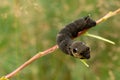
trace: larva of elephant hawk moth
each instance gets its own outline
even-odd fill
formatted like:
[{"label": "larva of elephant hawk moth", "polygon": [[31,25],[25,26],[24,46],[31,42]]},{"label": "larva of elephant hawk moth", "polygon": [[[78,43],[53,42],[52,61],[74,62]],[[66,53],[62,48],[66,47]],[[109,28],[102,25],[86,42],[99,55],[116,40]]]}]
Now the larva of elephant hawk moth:
[{"label": "larva of elephant hawk moth", "polygon": [[89,59],[90,57],[90,48],[87,46],[86,45],[84,42],[78,41],[73,41],[72,39],[76,37],[77,37],[78,33],[79,32],[80,32],[86,29],[90,28],[94,26],[96,26],[96,22],[93,20],[88,16],[81,18],[77,20],[76,20],[73,22],[67,25],[62,29],[60,31],[57,35],[57,36],[56,40],[59,47],[63,52],[74,57],[82,59]]}]

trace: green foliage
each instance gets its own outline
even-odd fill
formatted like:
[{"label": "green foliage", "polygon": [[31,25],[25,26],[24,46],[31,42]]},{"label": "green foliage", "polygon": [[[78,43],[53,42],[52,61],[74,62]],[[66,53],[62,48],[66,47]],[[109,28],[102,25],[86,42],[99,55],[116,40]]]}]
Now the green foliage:
[{"label": "green foliage", "polygon": [[[99,1],[93,0],[94,1],[86,0],[13,0],[1,0],[0,7],[0,57],[1,55],[0,62],[0,76],[4,75],[11,72],[19,66],[38,52],[41,51],[45,50],[51,47],[56,44],[56,38],[57,32],[67,24],[74,20],[75,20],[86,15],[91,14],[94,19],[96,20],[100,18],[106,14],[108,12],[116,9],[120,7],[119,2],[119,0],[102,1],[100,0]],[[52,53],[41,58],[32,64],[30,65],[22,71],[16,76],[11,79],[14,80],[67,80],[119,80],[120,76],[119,74],[120,70],[119,65],[120,67],[120,53],[119,55],[120,49],[120,43],[119,39],[120,29],[119,24],[120,26],[119,20],[120,22],[120,15],[117,15],[112,18],[100,24],[93,28],[89,31],[90,33],[102,36],[115,42],[116,44],[117,45],[112,45],[105,42],[88,37],[84,36],[79,37],[79,40],[81,40],[85,42],[91,47],[91,59],[87,61],[90,67],[88,68],[84,66],[79,59],[74,58],[64,54],[59,49]]]}]

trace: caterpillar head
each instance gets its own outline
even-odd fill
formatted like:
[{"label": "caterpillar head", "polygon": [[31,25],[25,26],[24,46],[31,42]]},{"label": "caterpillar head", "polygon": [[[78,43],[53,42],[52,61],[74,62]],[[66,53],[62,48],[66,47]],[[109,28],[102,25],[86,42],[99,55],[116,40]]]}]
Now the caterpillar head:
[{"label": "caterpillar head", "polygon": [[85,45],[85,43],[78,41],[77,42],[73,42],[71,46],[70,45],[70,50],[73,56],[81,59],[89,59],[90,57],[90,48]]}]

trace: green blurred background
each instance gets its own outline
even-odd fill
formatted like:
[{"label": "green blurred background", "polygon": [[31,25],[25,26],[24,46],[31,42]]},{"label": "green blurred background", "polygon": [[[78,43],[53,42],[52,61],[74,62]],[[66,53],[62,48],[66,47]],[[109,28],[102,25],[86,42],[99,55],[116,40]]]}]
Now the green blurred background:
[{"label": "green blurred background", "polygon": [[[84,16],[90,14],[93,19],[97,20],[102,17],[107,13],[110,11],[113,11],[120,7],[120,0],[0,0],[0,76],[2,76],[7,74],[11,72],[22,64],[38,52],[41,51],[45,50],[51,47],[56,44],[56,36],[59,30],[72,21]],[[39,59],[30,65],[15,76],[10,80],[119,80],[120,78],[120,23],[120,14],[119,14],[115,16],[106,21],[101,23],[95,27],[90,30],[89,29],[89,33],[96,34],[111,40],[115,42],[116,44],[117,45],[112,45],[108,43],[89,37],[83,36],[77,38],[76,40],[80,40],[85,42],[86,43],[91,47],[91,58],[87,62],[90,66],[90,68],[87,68],[84,64],[80,62],[80,60],[64,54],[63,52],[59,50],[59,49],[54,52]]]}]

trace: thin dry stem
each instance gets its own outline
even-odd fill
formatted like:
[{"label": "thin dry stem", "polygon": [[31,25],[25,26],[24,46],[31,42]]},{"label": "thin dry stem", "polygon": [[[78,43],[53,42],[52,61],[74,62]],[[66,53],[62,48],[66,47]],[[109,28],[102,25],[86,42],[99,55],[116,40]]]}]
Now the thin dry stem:
[{"label": "thin dry stem", "polygon": [[96,21],[97,24],[105,20],[106,20],[111,17],[119,13],[120,13],[120,8],[115,11],[113,13],[112,11],[107,14],[102,18]]},{"label": "thin dry stem", "polygon": [[[15,70],[9,74],[8,74],[4,77],[9,78],[10,78],[17,74],[17,73],[26,67],[34,61],[41,57],[46,55],[50,53],[55,51],[58,47],[57,45],[54,46],[42,52],[37,53],[37,54],[23,64]],[[100,19],[95,22],[98,24],[103,21],[106,20],[111,17],[119,13],[120,13],[120,8],[115,11],[113,12],[110,12]],[[86,32],[88,29],[87,29],[83,31],[79,33],[78,32],[78,36],[79,36]]]},{"label": "thin dry stem", "polygon": [[38,53],[27,61],[15,70],[9,74],[4,77],[8,78],[11,78],[12,77],[24,68],[28,65],[30,64],[37,59],[50,53],[56,50],[58,47],[57,45],[54,46],[42,52],[40,52]]}]

